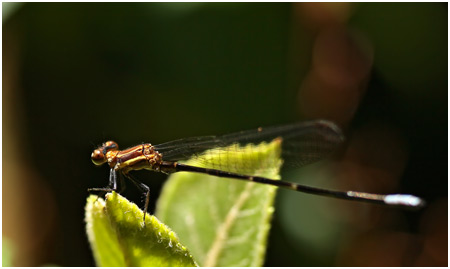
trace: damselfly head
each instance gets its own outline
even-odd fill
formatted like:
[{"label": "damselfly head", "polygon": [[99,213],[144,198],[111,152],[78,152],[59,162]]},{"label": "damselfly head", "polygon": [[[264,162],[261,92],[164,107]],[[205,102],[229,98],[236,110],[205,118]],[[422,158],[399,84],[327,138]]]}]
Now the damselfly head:
[{"label": "damselfly head", "polygon": [[91,159],[94,164],[98,166],[103,164],[107,162],[107,158],[106,156],[108,151],[113,150],[118,150],[118,145],[116,142],[112,141],[107,141],[100,147],[94,150],[91,155]]}]

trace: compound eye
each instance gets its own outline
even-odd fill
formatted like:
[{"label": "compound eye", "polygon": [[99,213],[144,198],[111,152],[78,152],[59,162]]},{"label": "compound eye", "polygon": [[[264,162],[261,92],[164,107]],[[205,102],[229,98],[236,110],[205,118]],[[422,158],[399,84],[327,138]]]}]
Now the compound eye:
[{"label": "compound eye", "polygon": [[94,164],[98,166],[103,164],[107,161],[105,156],[102,151],[103,150],[97,149],[93,151],[91,155],[91,159]]}]

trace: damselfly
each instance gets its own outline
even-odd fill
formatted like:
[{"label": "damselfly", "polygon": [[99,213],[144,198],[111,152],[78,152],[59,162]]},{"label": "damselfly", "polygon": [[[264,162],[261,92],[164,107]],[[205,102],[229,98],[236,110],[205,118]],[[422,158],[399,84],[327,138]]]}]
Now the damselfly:
[{"label": "damselfly", "polygon": [[239,146],[254,145],[264,142],[269,142],[277,139],[281,141],[281,157],[285,166],[299,167],[319,161],[334,151],[344,140],[341,130],[334,123],[324,120],[318,120],[286,125],[241,132],[220,136],[210,136],[182,139],[157,145],[145,143],[121,151],[115,141],[109,141],[93,151],[91,157],[94,164],[99,166],[107,162],[110,168],[109,183],[106,188],[91,188],[90,191],[97,191],[106,192],[119,190],[119,180],[123,187],[123,176],[131,180],[146,196],[144,210],[145,214],[148,209],[150,190],[148,186],[131,176],[129,171],[145,169],[168,174],[182,171],[208,174],[215,176],[255,182],[285,188],[296,191],[348,200],[353,200],[411,208],[421,208],[425,202],[420,198],[407,194],[376,194],[352,191],[336,191],[307,186],[294,183],[246,174],[243,167],[241,173],[229,172],[218,163],[214,166],[207,168],[180,163],[180,161],[195,158],[201,161],[207,158],[207,150],[218,148],[230,150]]}]

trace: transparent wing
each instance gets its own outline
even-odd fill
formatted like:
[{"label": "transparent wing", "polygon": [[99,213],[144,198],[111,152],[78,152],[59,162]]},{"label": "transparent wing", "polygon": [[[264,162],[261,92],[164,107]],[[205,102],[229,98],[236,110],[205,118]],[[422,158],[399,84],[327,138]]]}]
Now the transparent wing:
[{"label": "transparent wing", "polygon": [[[326,157],[337,148],[337,146],[343,142],[344,138],[341,131],[334,123],[323,120],[316,120],[287,125],[265,128],[259,128],[255,130],[244,131],[220,136],[214,136],[196,137],[177,140],[154,146],[156,150],[163,154],[163,159],[167,161],[180,161],[190,159],[196,159],[197,162],[204,163],[206,166],[217,169],[222,169],[218,163],[210,164],[208,160],[208,154],[206,151],[210,149],[227,148],[222,150],[243,150],[242,147],[247,146],[245,150],[249,150],[248,145],[256,145],[262,142],[270,142],[277,138],[282,138],[282,151],[281,155],[285,166],[294,167],[301,167],[308,164],[316,162]],[[245,168],[245,163],[235,165]],[[227,152],[223,152],[224,156]]]}]

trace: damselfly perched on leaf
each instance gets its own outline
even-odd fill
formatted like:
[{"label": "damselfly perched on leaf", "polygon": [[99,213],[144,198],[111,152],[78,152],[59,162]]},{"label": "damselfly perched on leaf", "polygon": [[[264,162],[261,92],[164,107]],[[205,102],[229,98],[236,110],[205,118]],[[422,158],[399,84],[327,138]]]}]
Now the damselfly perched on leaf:
[{"label": "damselfly perched on leaf", "polygon": [[[223,151],[223,156],[228,156],[231,151],[250,150],[254,146],[264,142],[281,141],[281,157],[284,166],[301,167],[318,161],[326,157],[336,149],[344,140],[342,132],[334,123],[323,120],[317,120],[287,125],[246,131],[220,136],[211,136],[187,138],[156,145],[145,143],[121,151],[115,141],[108,141],[92,152],[91,159],[96,166],[108,163],[110,168],[109,185],[104,188],[91,188],[90,191],[119,191],[119,179],[122,183],[123,176],[129,179],[142,191],[146,194],[144,213],[148,208],[150,190],[148,186],[131,176],[129,171],[145,169],[168,174],[179,172],[190,172],[207,174],[215,176],[248,181],[285,188],[296,191],[348,200],[352,200],[412,208],[421,208],[425,202],[420,198],[407,194],[375,194],[353,191],[336,191],[307,186],[289,182],[262,177],[246,173],[244,160],[234,159],[231,164],[229,159],[223,163],[216,160],[212,162],[208,160],[209,152],[214,152],[215,157]],[[207,163],[209,168],[184,164],[179,161],[188,160],[195,160],[198,164]],[[235,167],[239,167],[239,173],[229,172],[229,167],[234,163]]]}]

